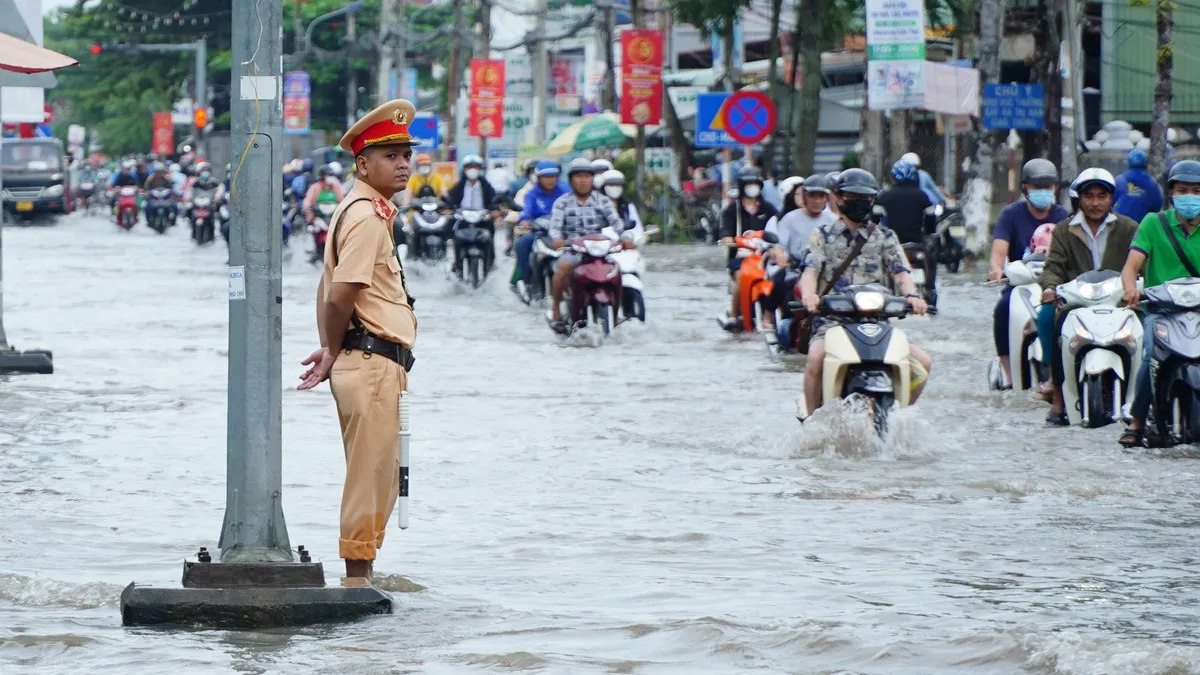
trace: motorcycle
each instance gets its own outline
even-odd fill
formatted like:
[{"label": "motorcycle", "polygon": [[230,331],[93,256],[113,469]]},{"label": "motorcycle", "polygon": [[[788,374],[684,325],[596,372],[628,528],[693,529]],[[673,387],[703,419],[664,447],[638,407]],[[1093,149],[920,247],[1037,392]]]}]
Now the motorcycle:
[{"label": "motorcycle", "polygon": [[131,230],[138,220],[138,188],[131,186],[124,186],[118,189],[117,198],[117,204],[116,213],[118,225],[127,231]]},{"label": "motorcycle", "polygon": [[1015,381],[1010,382],[999,362],[999,357],[993,358],[988,367],[989,388],[993,390],[1016,389],[1025,390],[1049,379],[1049,362],[1037,335],[1037,317],[1041,303],[1042,288],[1039,280],[1045,260],[1044,254],[1036,254],[1006,264],[1005,275],[1013,290],[1009,297],[1009,322],[1007,330],[1009,336],[1011,368]]},{"label": "motorcycle", "polygon": [[92,196],[95,191],[96,184],[90,180],[86,182],[81,182],[78,186],[78,190],[75,201],[75,209],[84,209],[86,214],[91,215]]},{"label": "motorcycle", "polygon": [[[835,400],[861,396],[870,402],[875,429],[882,439],[886,434],[888,417],[893,406],[907,407],[911,400],[911,368],[909,342],[903,331],[888,324],[888,319],[905,317],[911,307],[905,298],[889,295],[886,288],[876,285],[852,285],[837,293],[823,297],[819,308],[822,316],[836,317],[841,323],[832,326],[824,335],[825,351],[822,374],[823,401],[826,405]],[[797,410],[802,420],[812,414],[802,391],[797,401]]]},{"label": "motorcycle", "polygon": [[938,219],[935,228],[934,240],[935,264],[943,264],[950,273],[958,273],[966,254],[966,226],[961,210],[955,207],[944,207],[937,205],[935,215]]},{"label": "motorcycle", "polygon": [[173,191],[168,188],[154,188],[149,192],[148,225],[159,234],[163,234],[173,221],[174,206]]},{"label": "motorcycle", "polygon": [[1062,394],[1070,424],[1093,428],[1103,426],[1123,418],[1124,405],[1129,391],[1130,373],[1136,374],[1141,362],[1143,330],[1142,323],[1133,309],[1119,307],[1123,292],[1119,273],[1111,270],[1097,270],[1084,273],[1072,281],[1058,286],[1056,290],[1068,311],[1059,336],[1065,379]]},{"label": "motorcycle", "polygon": [[[645,262],[640,249],[644,245],[646,238],[656,233],[657,229],[653,228],[633,237],[634,249],[623,249],[611,254],[611,258],[620,269],[622,284],[622,312],[626,320],[634,318],[645,323],[645,304],[643,280],[645,273]],[[605,228],[606,233],[614,234],[611,229]],[[609,235],[615,240],[619,237]]]},{"label": "motorcycle", "polygon": [[620,240],[614,241],[611,230],[607,233],[592,234],[568,241],[568,248],[580,256],[580,262],[575,266],[570,283],[569,295],[563,298],[569,311],[572,332],[586,327],[590,321],[598,325],[606,338],[620,321],[618,314],[622,305],[623,286],[621,269],[610,257],[624,248]]},{"label": "motorcycle", "polygon": [[490,216],[486,210],[461,209],[455,213],[456,223],[453,236],[456,260],[457,278],[461,281],[469,281],[473,287],[478,288],[485,280],[491,268],[491,255],[494,251],[492,233],[483,226],[489,222]]},{"label": "motorcycle", "polygon": [[1145,289],[1145,310],[1159,315],[1154,325],[1154,335],[1144,337],[1153,340],[1150,366],[1152,399],[1147,427],[1149,444],[1153,446],[1200,442],[1200,278],[1183,278]]},{"label": "motorcycle", "polygon": [[191,237],[198,245],[204,245],[212,242],[215,238],[215,225],[214,200],[215,190],[207,190],[195,189],[193,193],[191,217],[192,218]]},{"label": "motorcycle", "polygon": [[409,209],[407,239],[411,236],[412,243],[408,246],[406,254],[409,259],[419,259],[431,263],[444,260],[446,256],[446,237],[448,217],[439,212],[439,202],[436,197],[428,196],[417,199]]},{"label": "motorcycle", "polygon": [[310,258],[310,264],[323,264],[325,247],[329,229],[329,224],[337,207],[337,203],[317,202],[316,209],[310,228],[313,237],[314,249]]},{"label": "motorcycle", "polygon": [[[550,296],[555,266],[562,252],[552,248],[548,236],[550,217],[541,217],[530,223],[530,231],[538,236],[535,241],[530,259],[531,272],[531,284],[522,290],[520,295],[525,304],[540,303]],[[519,282],[519,288],[525,285]]]},{"label": "motorcycle", "polygon": [[[770,295],[773,289],[773,283],[767,275],[763,256],[766,250],[779,243],[778,237],[773,233],[761,231],[749,231],[735,238],[735,244],[738,248],[737,255],[741,260],[739,275],[739,310],[741,323],[736,323],[728,330],[752,332],[762,323],[763,308],[761,301]],[[725,320],[722,316],[718,321],[721,326],[726,327]]]}]

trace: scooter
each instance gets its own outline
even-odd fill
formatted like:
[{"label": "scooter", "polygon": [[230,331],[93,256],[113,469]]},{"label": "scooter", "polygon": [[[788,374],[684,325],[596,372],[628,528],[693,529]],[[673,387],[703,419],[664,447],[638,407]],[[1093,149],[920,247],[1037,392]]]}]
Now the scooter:
[{"label": "scooter", "polygon": [[329,224],[333,215],[337,208],[337,204],[325,202],[318,202],[315,206],[315,211],[310,228],[313,238],[314,249],[310,257],[310,263],[314,265],[323,264],[325,247],[329,230]]},{"label": "scooter", "polygon": [[1009,323],[1007,328],[1010,347],[1010,362],[1014,379],[1010,381],[1000,364],[999,357],[993,358],[988,367],[989,390],[1015,389],[1026,390],[1050,378],[1048,356],[1044,353],[1037,334],[1037,317],[1041,301],[1042,289],[1039,282],[1045,260],[1045,255],[1035,254],[1006,264],[1005,273],[1009,285],[1014,287],[1009,297]]},{"label": "scooter", "polygon": [[91,211],[91,199],[95,189],[95,182],[81,182],[78,187],[78,192],[75,199],[75,209],[83,208],[86,214],[90,215]]},{"label": "scooter", "polygon": [[[531,271],[531,282],[520,295],[525,304],[541,303],[550,297],[552,281],[557,260],[561,257],[562,251],[551,248],[548,236],[550,217],[543,217],[535,220],[530,224],[531,232],[538,235],[535,241],[530,259]],[[518,283],[519,288],[524,284]]]},{"label": "scooter", "polygon": [[[876,430],[882,439],[886,434],[888,417],[893,406],[907,407],[911,400],[911,367],[909,341],[903,331],[890,325],[888,319],[906,317],[911,309],[906,298],[890,295],[885,287],[877,285],[853,285],[836,294],[827,295],[821,300],[820,313],[824,316],[836,317],[839,323],[829,328],[824,337],[825,354],[822,369],[822,391],[825,404],[841,399],[858,396],[869,400]],[[797,414],[803,420],[813,413],[802,391],[797,401]]]},{"label": "scooter", "polygon": [[1154,325],[1154,335],[1144,337],[1153,340],[1150,368],[1151,378],[1151,406],[1146,428],[1151,432],[1147,435],[1148,445],[1157,446],[1200,442],[1200,278],[1186,278],[1145,289],[1145,311],[1160,314]]},{"label": "scooter", "polygon": [[159,234],[163,234],[173,221],[174,202],[172,190],[168,188],[154,188],[149,192],[148,225]]},{"label": "scooter", "polygon": [[[645,232],[634,236],[633,241],[635,248],[629,249],[623,249],[611,254],[611,259],[616,263],[620,270],[622,283],[622,312],[626,320],[635,319],[645,322],[645,304],[643,280],[645,273],[645,262],[640,249],[644,245],[646,238],[656,233],[657,229],[653,228]],[[609,228],[605,228],[606,233],[612,232]]]},{"label": "scooter", "polygon": [[484,210],[461,209],[455,215],[457,223],[454,229],[454,245],[456,260],[457,277],[459,281],[468,282],[476,289],[484,282],[491,268],[491,256],[494,252],[492,233],[485,226],[490,220],[490,214]]},{"label": "scooter", "polygon": [[1060,285],[1055,290],[1069,310],[1059,337],[1065,378],[1063,395],[1066,411],[1071,424],[1092,428],[1103,426],[1122,419],[1125,403],[1132,400],[1129,373],[1136,374],[1141,363],[1143,330],[1142,323],[1133,309],[1119,307],[1123,293],[1119,273],[1110,269],[1086,272],[1069,283]]},{"label": "scooter", "polygon": [[408,234],[413,242],[407,247],[406,256],[411,259],[419,259],[432,263],[444,260],[446,256],[446,233],[449,219],[439,212],[438,198],[430,196],[417,199],[410,208],[408,220]]},{"label": "scooter", "polygon": [[131,230],[138,220],[138,188],[131,186],[124,186],[119,188],[117,200],[117,209],[116,213],[118,226],[127,231]]},{"label": "scooter", "polygon": [[938,205],[940,212],[936,213],[937,221],[934,238],[936,249],[936,262],[945,266],[948,271],[952,273],[959,272],[966,253],[966,227],[961,210],[955,207],[942,207]]},{"label": "scooter", "polygon": [[[739,310],[741,322],[732,324],[727,330],[753,332],[762,322],[764,310],[761,301],[770,295],[773,289],[773,283],[767,275],[765,268],[764,254],[766,250],[779,243],[778,237],[773,233],[761,231],[749,231],[735,238],[735,244],[738,248],[737,257],[742,258],[739,273]],[[717,319],[720,326],[726,327],[725,319],[722,317]]]},{"label": "scooter", "polygon": [[590,321],[598,325],[606,338],[619,322],[618,313],[621,307],[623,286],[621,269],[611,258],[612,254],[623,249],[622,243],[610,236],[611,230],[608,234],[602,233],[592,234],[569,241],[567,246],[581,258],[579,264],[575,266],[570,283],[569,296],[563,298],[568,306],[572,332],[586,327]]},{"label": "scooter", "polygon": [[[910,277],[922,297],[928,304],[930,314],[937,314],[936,306],[938,295],[936,289],[929,282],[930,267],[936,264],[932,255],[928,250],[928,246],[918,243],[906,243],[901,246],[904,251],[911,270]],[[898,289],[891,288],[893,293]],[[888,285],[893,286],[894,280]]]},{"label": "scooter", "polygon": [[213,209],[215,190],[204,190],[196,188],[193,193],[191,216],[192,220],[191,231],[191,236],[197,245],[204,245],[212,242],[215,238],[215,214]]}]

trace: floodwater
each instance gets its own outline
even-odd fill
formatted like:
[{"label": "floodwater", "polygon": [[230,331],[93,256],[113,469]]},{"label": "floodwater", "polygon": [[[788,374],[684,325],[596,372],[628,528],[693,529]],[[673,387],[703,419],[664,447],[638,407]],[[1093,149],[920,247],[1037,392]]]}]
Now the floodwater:
[{"label": "floodwater", "polygon": [[[941,315],[901,323],[936,359],[925,399],[897,416],[895,435],[881,450],[854,411],[823,414],[802,427],[793,418],[802,366],[770,360],[759,343],[722,334],[710,318],[726,307],[720,253],[712,247],[650,247],[647,326],[622,326],[607,344],[562,343],[495,278],[478,293],[461,292],[432,271],[410,275],[421,322],[417,364],[411,378],[414,411],[412,527],[392,533],[377,565],[398,612],[348,625],[262,632],[180,631],[122,628],[118,610],[119,591],[130,581],[177,584],[184,557],[216,544],[223,511],[227,302],[224,246],[197,250],[180,226],[159,237],[144,227],[124,234],[101,218],[74,217],[53,226],[5,229],[7,333],[18,346],[54,349],[56,374],[0,379],[0,673],[464,673],[489,672],[696,674],[769,673],[1049,673],[1134,675],[1200,672],[1197,462],[1185,453],[1124,452],[1116,445],[1117,428],[1046,430],[1043,403],[984,391],[994,290],[968,277],[948,280]],[[312,299],[318,275],[299,251],[284,265],[284,504],[292,545],[306,545],[334,577],[343,459],[333,402],[325,385],[313,392],[293,391],[301,359],[316,346]]]}]

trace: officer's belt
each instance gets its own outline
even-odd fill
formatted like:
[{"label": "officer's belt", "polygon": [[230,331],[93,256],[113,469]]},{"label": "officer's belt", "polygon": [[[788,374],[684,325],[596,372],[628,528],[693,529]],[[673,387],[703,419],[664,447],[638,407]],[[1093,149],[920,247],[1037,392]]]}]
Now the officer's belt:
[{"label": "officer's belt", "polygon": [[378,354],[399,364],[408,372],[414,366],[415,358],[411,351],[400,343],[390,341],[370,333],[361,327],[355,327],[347,332],[343,339],[342,350],[361,350],[369,357],[374,354]]}]

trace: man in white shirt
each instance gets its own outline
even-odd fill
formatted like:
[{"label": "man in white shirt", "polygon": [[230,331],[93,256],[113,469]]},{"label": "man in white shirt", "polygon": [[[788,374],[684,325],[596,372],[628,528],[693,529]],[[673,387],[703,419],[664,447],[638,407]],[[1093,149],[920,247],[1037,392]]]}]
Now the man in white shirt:
[{"label": "man in white shirt", "polygon": [[514,180],[512,172],[501,162],[496,162],[491,170],[486,173],[486,179],[498,194],[507,194]]}]

